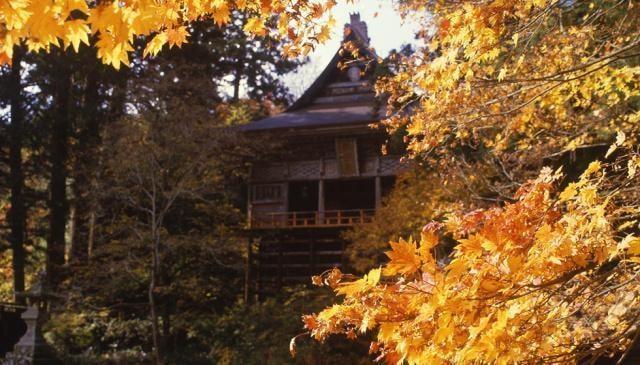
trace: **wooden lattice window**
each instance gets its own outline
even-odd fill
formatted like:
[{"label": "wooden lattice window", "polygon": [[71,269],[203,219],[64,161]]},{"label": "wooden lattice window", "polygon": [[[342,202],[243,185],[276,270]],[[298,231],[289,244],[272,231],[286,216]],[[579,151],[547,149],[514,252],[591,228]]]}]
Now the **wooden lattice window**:
[{"label": "wooden lattice window", "polygon": [[338,171],[341,176],[359,176],[358,158],[356,138],[340,138],[336,140],[336,152],[338,164]]},{"label": "wooden lattice window", "polygon": [[256,203],[277,202],[281,202],[283,199],[283,193],[282,184],[262,184],[253,186],[252,197],[252,202]]}]

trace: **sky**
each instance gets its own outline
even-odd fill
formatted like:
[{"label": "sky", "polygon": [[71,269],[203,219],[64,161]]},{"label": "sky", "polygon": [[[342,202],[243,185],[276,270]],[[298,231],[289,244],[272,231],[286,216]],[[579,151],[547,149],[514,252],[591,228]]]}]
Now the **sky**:
[{"label": "sky", "polygon": [[309,55],[310,61],[295,72],[284,77],[285,83],[289,88],[294,97],[298,97],[315,79],[323,70],[338,49],[342,40],[344,24],[349,22],[349,13],[360,13],[361,19],[367,23],[371,46],[375,48],[378,55],[385,58],[392,49],[399,49],[403,44],[414,43],[414,33],[418,28],[417,24],[402,20],[393,7],[393,2],[389,0],[364,0],[351,5],[346,2],[341,2],[334,8],[333,13],[336,22],[333,30],[331,39],[319,47]]}]

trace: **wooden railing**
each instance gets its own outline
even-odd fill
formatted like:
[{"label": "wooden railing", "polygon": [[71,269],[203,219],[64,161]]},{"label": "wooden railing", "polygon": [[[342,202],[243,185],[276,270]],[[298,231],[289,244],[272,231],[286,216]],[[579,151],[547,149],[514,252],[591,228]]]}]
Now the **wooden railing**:
[{"label": "wooden railing", "polygon": [[284,212],[259,213],[252,217],[250,224],[250,228],[293,228],[316,227],[332,227],[351,226],[371,222],[375,213],[375,209],[357,209],[353,210],[329,210],[322,212],[318,211]]}]

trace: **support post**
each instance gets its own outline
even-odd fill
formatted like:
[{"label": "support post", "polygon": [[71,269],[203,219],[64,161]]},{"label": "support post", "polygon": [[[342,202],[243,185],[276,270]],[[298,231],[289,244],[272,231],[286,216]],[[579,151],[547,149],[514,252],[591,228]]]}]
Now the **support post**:
[{"label": "support post", "polygon": [[325,212],[325,197],[324,180],[320,179],[318,183],[318,208],[319,218],[317,223],[315,224],[322,225],[324,224]]},{"label": "support post", "polygon": [[375,179],[375,208],[376,210],[380,208],[381,207],[382,191],[381,180],[380,176],[376,176]]},{"label": "support post", "polygon": [[278,258],[277,279],[277,283],[278,289],[281,289],[283,285],[283,244],[281,240],[278,243]]},{"label": "support post", "polygon": [[310,255],[309,259],[310,261],[310,271],[311,271],[309,276],[313,275],[317,275],[316,268],[316,251],[315,238],[312,238],[310,242],[310,251],[309,249]]},{"label": "support post", "polygon": [[252,217],[252,185],[248,183],[247,190],[247,225],[250,229],[252,226],[252,222],[253,224]]}]

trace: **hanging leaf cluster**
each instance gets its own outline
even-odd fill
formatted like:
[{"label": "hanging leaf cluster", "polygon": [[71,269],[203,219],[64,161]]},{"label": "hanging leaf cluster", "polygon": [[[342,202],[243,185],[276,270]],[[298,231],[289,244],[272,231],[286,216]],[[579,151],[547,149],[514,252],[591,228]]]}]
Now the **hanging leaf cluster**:
[{"label": "hanging leaf cluster", "polygon": [[[326,14],[333,8],[336,0],[326,0],[311,2],[304,0],[285,1],[281,0],[169,0],[165,1],[145,0],[101,0],[95,1],[75,0],[1,0],[0,5],[0,64],[9,63],[12,57],[14,45],[25,43],[30,51],[48,50],[53,46],[72,47],[77,51],[81,44],[92,44],[97,49],[98,57],[106,64],[119,68],[121,64],[129,65],[130,53],[134,51],[134,40],[144,38],[145,44],[144,55],[156,55],[166,44],[170,47],[179,46],[188,41],[190,23],[199,20],[213,20],[219,27],[229,23],[233,11],[245,13],[249,18],[243,30],[251,34],[263,36],[270,32],[274,37],[286,38],[290,41],[284,51],[285,55],[292,56],[309,52],[319,40],[318,35],[326,34],[332,22]],[[90,39],[95,35],[95,43]]]},{"label": "hanging leaf cluster", "polygon": [[[634,171],[625,169],[623,165],[606,166],[594,161],[577,181],[556,192],[562,173],[547,168],[518,191],[514,202],[504,206],[478,210],[462,215],[452,215],[443,223],[434,222],[425,226],[418,242],[410,238],[391,243],[387,265],[369,271],[363,278],[354,278],[335,269],[313,279],[315,284],[331,286],[343,300],[317,314],[304,316],[303,320],[312,337],[322,341],[332,334],[341,333],[351,336],[375,330],[377,339],[371,345],[371,352],[388,363],[431,364],[458,364],[575,363],[608,355],[623,354],[633,342],[640,313],[640,241],[637,224],[638,207],[619,206],[625,188],[637,183]],[[445,262],[433,254],[446,235],[453,238],[459,243]],[[612,179],[619,181],[614,186],[609,183]]]}]

